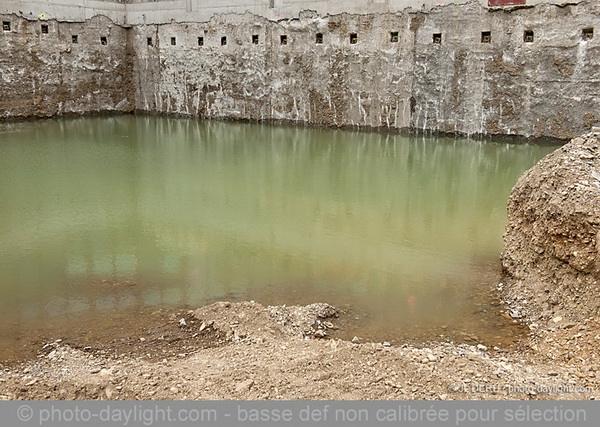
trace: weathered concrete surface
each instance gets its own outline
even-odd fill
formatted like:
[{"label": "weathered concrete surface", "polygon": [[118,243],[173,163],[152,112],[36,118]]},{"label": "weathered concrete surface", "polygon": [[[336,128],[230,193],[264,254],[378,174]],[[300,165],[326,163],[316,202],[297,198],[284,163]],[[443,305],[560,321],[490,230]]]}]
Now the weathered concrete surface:
[{"label": "weathered concrete surface", "polygon": [[[94,111],[143,111],[162,114],[181,114],[197,117],[287,121],[335,126],[359,126],[457,133],[568,139],[581,134],[600,122],[600,78],[596,72],[600,63],[600,37],[582,41],[582,29],[600,26],[600,3],[589,1],[559,6],[543,2],[534,7],[490,9],[475,1],[468,4],[380,13],[323,15],[313,11],[302,11],[297,18],[274,20],[255,14],[215,14],[209,21],[121,26],[101,15],[81,23],[49,20],[50,34],[39,34],[42,21],[8,16],[14,23],[10,32],[0,31],[0,43],[5,53],[0,63],[4,96],[0,102],[0,118],[41,116]],[[196,2],[176,1],[171,2],[133,3],[108,7],[155,7],[163,10],[167,3],[193,9]],[[400,7],[400,2],[376,2],[364,10],[387,6]],[[526,29],[535,32],[532,44],[523,42]],[[491,31],[492,43],[481,43],[482,31]],[[107,47],[99,43],[101,32],[110,35]],[[291,1],[274,7],[298,7],[301,2]],[[70,36],[78,32],[81,43],[72,45]],[[432,43],[434,33],[442,34],[442,43]],[[357,33],[357,44],[350,44],[350,33]],[[323,34],[323,44],[316,44],[316,34]],[[287,35],[287,44],[282,46],[280,36]],[[331,7],[342,7],[343,1],[331,3]],[[221,46],[221,37],[227,37],[227,45]],[[252,42],[252,35],[258,35],[258,44]],[[390,41],[397,31],[397,42]]]},{"label": "weathered concrete surface", "polygon": [[[131,59],[128,50],[128,31],[105,17],[98,16],[84,23],[59,23],[53,20],[43,21],[29,21],[10,15],[1,15],[0,19],[11,23],[11,31],[0,31],[0,44],[2,51],[0,62],[0,118],[46,117],[58,115],[113,111],[118,112],[128,112],[133,110]],[[42,34],[41,24],[48,25],[48,34]],[[72,35],[78,35],[78,44],[72,43]],[[101,45],[100,37],[106,37],[107,45]]]},{"label": "weathered concrete surface", "polygon": [[553,326],[560,326],[563,320],[580,321],[600,315],[600,142],[594,134],[588,134],[574,140],[546,157],[521,177],[513,189],[508,206],[508,221],[504,238],[505,248],[502,256],[503,266],[508,276],[503,291],[517,311],[523,311],[531,322],[547,321],[553,318]]},{"label": "weathered concrete surface", "polygon": [[[250,14],[216,16],[206,23],[134,26],[133,46],[136,53],[135,78],[138,83],[135,108],[146,111],[181,114],[211,118],[216,117],[281,120],[339,126],[364,126],[471,134],[500,134],[567,139],[584,132],[600,121],[600,79],[594,71],[600,64],[598,37],[588,41],[581,40],[582,29],[600,23],[600,4],[589,2],[561,7],[545,4],[526,9],[491,11],[477,3],[440,7],[426,13],[409,11],[387,14],[318,16],[315,12],[303,12],[298,19],[274,22]],[[481,43],[481,31],[492,31],[492,43]],[[534,43],[524,43],[524,30],[534,30]],[[433,43],[433,33],[442,33],[442,44]],[[359,42],[350,45],[349,34],[357,32]],[[392,31],[398,32],[399,43],[390,42]],[[316,33],[323,33],[323,44],[315,44]],[[258,45],[251,44],[252,33],[260,36]],[[282,33],[288,36],[288,45],[279,44]],[[147,47],[146,38],[154,36],[155,46]],[[227,36],[227,46],[220,46],[222,36]],[[204,46],[198,46],[197,37],[204,37]],[[177,46],[170,45],[171,37],[176,37]]]},{"label": "weathered concrete surface", "polygon": [[[270,119],[314,123],[335,126],[350,125],[410,127],[410,91],[412,83],[412,56],[413,34],[410,30],[411,17],[407,15],[341,15],[324,19],[306,12],[300,20],[275,23],[250,15],[215,18],[206,24],[183,24],[135,27],[133,41],[136,57],[135,75],[139,85],[136,94],[136,107],[143,111],[186,114],[203,117],[223,117],[241,119]],[[396,28],[401,34],[401,43],[389,43],[389,28]],[[358,45],[350,45],[347,39],[350,32],[360,32]],[[145,41],[154,35],[160,42],[159,46],[149,47]],[[324,44],[314,44],[318,32],[324,34]],[[287,35],[288,45],[280,45],[280,35]],[[253,34],[260,38],[257,46],[250,43]],[[204,47],[197,46],[197,37],[204,37]],[[222,36],[227,36],[227,46],[221,46]],[[171,37],[176,37],[177,46],[170,45]]]}]

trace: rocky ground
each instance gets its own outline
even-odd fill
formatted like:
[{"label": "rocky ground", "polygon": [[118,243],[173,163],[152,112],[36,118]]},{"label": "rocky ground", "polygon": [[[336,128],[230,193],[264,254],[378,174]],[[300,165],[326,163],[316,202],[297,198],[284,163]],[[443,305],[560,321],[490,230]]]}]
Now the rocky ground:
[{"label": "rocky ground", "polygon": [[334,338],[339,312],[327,304],[287,307],[266,307],[254,302],[229,303],[222,301],[197,310],[170,314],[164,322],[151,328],[132,331],[127,341],[119,340],[95,346],[82,346],[76,342],[53,341],[40,346],[39,356],[27,362],[4,368],[0,373],[0,398],[6,399],[594,399],[600,396],[600,367],[596,350],[600,342],[599,323],[592,321],[574,325],[558,322],[544,334],[533,334],[528,346],[519,348],[498,348],[441,342],[419,347],[414,346],[339,340]]}]

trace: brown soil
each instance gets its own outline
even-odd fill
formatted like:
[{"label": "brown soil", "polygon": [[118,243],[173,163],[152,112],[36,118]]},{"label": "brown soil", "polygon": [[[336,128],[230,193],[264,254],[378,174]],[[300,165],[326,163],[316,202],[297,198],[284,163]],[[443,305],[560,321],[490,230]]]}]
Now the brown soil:
[{"label": "brown soil", "polygon": [[597,323],[589,322],[552,332],[555,349],[565,349],[551,354],[535,340],[527,347],[507,349],[441,342],[419,347],[406,345],[394,346],[384,343],[356,343],[330,338],[342,314],[327,304],[287,307],[265,307],[253,302],[232,303],[220,302],[191,312],[164,314],[165,323],[146,330],[133,329],[128,337],[87,346],[85,341],[53,341],[40,346],[38,357],[6,368],[0,372],[0,394],[2,399],[589,399],[599,396],[600,373],[596,351],[600,337]]}]

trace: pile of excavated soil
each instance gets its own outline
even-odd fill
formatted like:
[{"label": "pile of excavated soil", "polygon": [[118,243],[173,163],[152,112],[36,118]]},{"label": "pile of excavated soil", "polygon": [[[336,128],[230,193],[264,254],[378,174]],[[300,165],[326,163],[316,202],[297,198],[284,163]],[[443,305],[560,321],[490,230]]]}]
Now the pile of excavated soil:
[{"label": "pile of excavated soil", "polygon": [[[443,342],[424,347],[343,341],[330,338],[330,331],[336,328],[338,310],[326,304],[315,304],[303,307],[265,307],[253,302],[233,303],[221,302],[197,310],[171,316],[165,324],[131,336],[126,349],[118,342],[98,348],[59,340],[41,345],[38,358],[0,370],[0,399],[593,399],[599,396],[600,368],[594,356],[598,324],[568,330],[578,334],[578,364],[559,357],[549,357],[530,348],[522,349],[488,348],[480,344],[476,346]],[[139,351],[132,351],[133,342],[139,342]]]},{"label": "pile of excavated soil", "polygon": [[547,156],[522,176],[514,187],[508,203],[508,220],[504,238],[505,248],[502,258],[503,266],[507,276],[502,291],[513,310],[514,317],[524,316],[528,322],[545,329],[595,319],[600,315],[600,144],[595,134],[587,134],[574,140]]}]

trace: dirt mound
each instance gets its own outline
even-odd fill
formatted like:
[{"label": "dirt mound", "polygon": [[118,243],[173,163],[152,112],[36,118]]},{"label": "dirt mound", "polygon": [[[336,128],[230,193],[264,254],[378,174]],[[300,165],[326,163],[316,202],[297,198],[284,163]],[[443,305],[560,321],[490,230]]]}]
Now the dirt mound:
[{"label": "dirt mound", "polygon": [[508,221],[504,238],[503,267],[507,275],[503,291],[512,306],[515,317],[524,316],[529,323],[542,322],[540,326],[550,320],[553,327],[568,322],[578,322],[600,315],[600,144],[596,135],[591,133],[574,140],[547,156],[522,176],[513,189],[508,204]]},{"label": "dirt mound", "polygon": [[279,338],[286,335],[296,336],[302,338],[308,337],[323,338],[328,335],[327,330],[335,328],[334,324],[326,320],[338,317],[338,310],[328,304],[318,303],[305,306],[273,306],[265,307],[253,301],[236,303],[220,302],[195,310],[194,315],[201,323],[200,330],[211,328],[225,334],[227,338],[235,342],[243,341],[254,342],[260,342],[270,338]]}]

